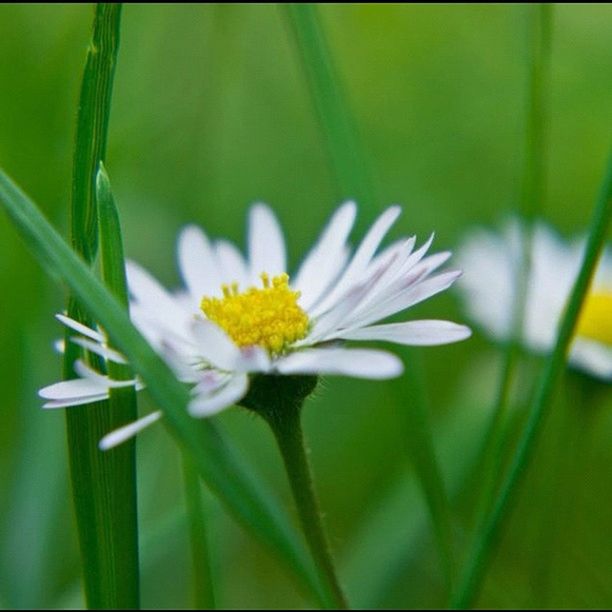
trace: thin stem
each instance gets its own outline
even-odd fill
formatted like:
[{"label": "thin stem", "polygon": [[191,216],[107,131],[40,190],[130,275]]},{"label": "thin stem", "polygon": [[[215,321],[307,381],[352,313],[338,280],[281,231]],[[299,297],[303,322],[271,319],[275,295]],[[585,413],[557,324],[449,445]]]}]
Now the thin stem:
[{"label": "thin stem", "polygon": [[578,276],[574,284],[566,311],[561,321],[554,349],[547,361],[540,379],[524,433],[520,440],[511,466],[492,511],[479,533],[468,557],[460,586],[452,601],[452,607],[460,609],[470,607],[478,593],[490,562],[502,528],[515,500],[517,489],[530,464],[538,437],[550,408],[552,395],[564,366],[578,317],[606,237],[612,215],[612,159],[611,155],[591,225],[584,255]]},{"label": "thin stem", "polygon": [[214,586],[211,571],[205,512],[202,500],[200,478],[192,459],[187,453],[183,453],[183,470],[184,486],[190,537],[192,561],[192,579],[194,603],[194,609],[216,609]]},{"label": "thin stem", "polygon": [[341,609],[348,609],[348,604],[337,577],[327,538],[323,526],[317,498],[315,493],[311,472],[306,453],[301,423],[301,411],[299,406],[287,406],[285,410],[269,411],[263,415],[273,431],[282,456],[305,536],[314,559],[321,572],[321,576],[326,582],[334,598],[334,607]]}]

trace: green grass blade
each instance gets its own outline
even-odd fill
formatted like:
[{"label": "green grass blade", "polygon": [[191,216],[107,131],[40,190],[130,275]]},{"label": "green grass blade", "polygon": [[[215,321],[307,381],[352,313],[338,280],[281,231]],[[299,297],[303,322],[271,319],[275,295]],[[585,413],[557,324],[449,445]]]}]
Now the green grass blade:
[{"label": "green grass blade", "polygon": [[550,408],[552,396],[563,369],[581,307],[588,290],[598,259],[605,242],[612,215],[612,154],[594,213],[580,270],[576,280],[564,315],[561,321],[554,349],[547,361],[538,385],[525,430],[520,440],[508,474],[501,487],[499,495],[489,517],[477,535],[463,572],[461,583],[452,601],[452,607],[461,609],[470,607],[478,594],[502,528],[511,508],[519,485],[531,461],[537,439]]},{"label": "green grass blade", "polygon": [[334,171],[341,199],[356,198],[359,203],[366,206],[374,206],[374,192],[369,168],[354,119],[328,47],[323,29],[319,21],[318,8],[314,3],[287,3],[284,7],[297,47],[316,112],[326,141],[328,156]]},{"label": "green grass blade", "polygon": [[206,521],[202,499],[201,487],[199,475],[190,457],[185,454],[183,458],[183,473],[189,529],[192,560],[192,577],[194,605],[194,609],[216,609],[214,585],[211,572]]},{"label": "green grass blade", "polygon": [[[136,466],[136,456],[135,439],[108,451],[109,470],[113,480],[110,491],[112,495],[111,526],[110,534],[113,548],[113,589],[117,594],[117,607],[139,607],[139,571]],[[102,276],[105,283],[127,312],[128,298],[121,230],[118,216],[107,175],[101,165],[96,182],[96,202],[99,219],[99,234]],[[109,427],[113,430],[137,419],[136,390],[132,387],[111,389],[107,404]],[[107,366],[109,376],[117,381],[134,378],[129,366],[108,361]]]},{"label": "green grass blade", "polygon": [[120,3],[98,3],[96,6],[92,37],[87,54],[80,95],[73,165],[72,204],[72,243],[76,251],[80,253],[86,261],[92,262],[96,256],[98,237],[98,222],[96,208],[95,178],[99,162],[105,160],[105,156],[112,90],[119,42],[121,7]]},{"label": "green grass blade", "polygon": [[[136,517],[135,457],[133,444],[107,454],[100,453],[97,445],[101,435],[130,419],[135,412],[133,391],[123,390],[109,402],[98,402],[85,408],[66,411],[67,435],[73,495],[78,528],[87,603],[90,608],[139,608],[138,551]],[[92,37],[87,54],[80,95],[73,165],[71,220],[71,237],[74,248],[90,264],[95,258],[98,242],[98,220],[96,210],[95,175],[99,161],[104,160],[112,90],[119,40],[121,4],[100,3],[96,5]],[[73,364],[82,351],[68,341],[68,331],[64,361],[64,378],[73,378]],[[68,307],[68,315],[87,324],[91,324],[72,295]],[[98,359],[87,356],[88,360],[99,367],[103,365]]]},{"label": "green grass blade", "polygon": [[263,542],[278,553],[283,560],[324,604],[330,605],[332,598],[320,585],[302,541],[286,514],[258,480],[254,479],[210,421],[193,419],[185,410],[190,394],[133,325],[122,307],[79,257],[71,249],[30,200],[4,173],[0,170],[0,200],[13,222],[39,262],[65,282],[97,321],[106,329],[111,340],[128,358],[134,369],[140,374],[153,398],[163,411],[167,427],[186,451],[190,453],[201,475],[211,490],[220,497],[236,518]]}]

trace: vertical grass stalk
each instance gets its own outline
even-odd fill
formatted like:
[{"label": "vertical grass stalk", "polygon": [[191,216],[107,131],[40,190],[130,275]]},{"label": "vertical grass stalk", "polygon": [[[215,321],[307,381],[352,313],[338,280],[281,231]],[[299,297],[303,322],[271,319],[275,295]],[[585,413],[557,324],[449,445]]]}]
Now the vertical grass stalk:
[{"label": "vertical grass stalk", "polygon": [[192,459],[187,453],[183,453],[182,462],[185,497],[191,549],[192,565],[192,585],[194,609],[216,609],[216,604],[214,586],[211,569],[206,520],[202,497],[200,478]]},{"label": "vertical grass stalk", "polygon": [[334,172],[341,199],[354,198],[363,205],[373,207],[375,195],[371,179],[370,170],[353,115],[327,43],[324,31],[320,22],[317,5],[310,3],[286,3],[284,8],[297,48],[311,96],[327,147],[328,157]]},{"label": "vertical grass stalk", "polygon": [[[113,559],[114,572],[110,575],[115,582],[114,589],[120,597],[131,602],[131,607],[139,608],[139,572],[136,469],[136,454],[135,441],[133,439],[105,453],[112,482],[109,488],[111,528],[104,532],[111,538],[109,554]],[[121,229],[117,211],[107,175],[101,163],[96,180],[96,202],[99,219],[99,235],[102,277],[106,285],[124,308],[128,311],[128,297]],[[136,392],[134,386],[110,389],[107,408],[108,432],[137,419]],[[107,361],[108,376],[114,380],[130,380],[135,376],[128,365]]]},{"label": "vertical grass stalk", "polygon": [[516,497],[516,492],[531,461],[537,440],[550,408],[552,396],[565,364],[579,314],[607,235],[612,215],[612,153],[608,161],[608,166],[591,224],[585,251],[578,276],[574,284],[566,310],[560,324],[553,352],[548,359],[539,381],[524,433],[519,441],[509,472],[503,483],[493,508],[477,535],[467,560],[459,587],[451,603],[454,609],[470,608],[478,594],[503,527]]},{"label": "vertical grass stalk", "polygon": [[[113,427],[130,419],[136,410],[132,391],[128,389],[114,394],[112,402],[98,402],[84,407],[66,410],[67,433],[73,495],[77,521],[87,604],[91,608],[138,608],[139,602],[138,557],[136,521],[135,459],[133,445],[104,454],[98,448],[98,440]],[[71,209],[71,240],[74,248],[89,265],[95,261],[98,245],[98,218],[96,202],[96,176],[98,165],[105,157],[112,88],[119,41],[121,4],[98,3],[95,8],[92,39],[88,48],[79,101],[73,168]],[[67,332],[63,374],[67,378],[73,377],[73,365],[81,351],[70,341]],[[72,296],[68,306],[68,315],[86,324],[92,325]],[[85,358],[102,369],[105,365],[89,355]],[[118,284],[112,292],[122,291]],[[107,279],[111,273],[107,262]]]}]

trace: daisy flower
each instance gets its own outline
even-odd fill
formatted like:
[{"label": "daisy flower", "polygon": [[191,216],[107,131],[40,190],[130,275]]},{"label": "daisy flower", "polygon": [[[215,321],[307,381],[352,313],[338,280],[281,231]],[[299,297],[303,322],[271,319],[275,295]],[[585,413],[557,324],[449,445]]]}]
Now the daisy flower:
[{"label": "daisy flower", "polygon": [[[525,230],[517,220],[507,223],[501,234],[485,230],[477,230],[467,237],[458,252],[458,261],[465,273],[460,289],[472,320],[494,339],[500,341],[510,340],[512,333],[512,309],[523,241],[527,239]],[[527,285],[521,341],[529,350],[539,353],[551,352],[557,336],[557,330],[579,270],[586,242],[582,239],[567,243],[542,221],[534,226],[531,242],[529,275]],[[608,248],[603,254],[580,314],[569,356],[570,365],[601,379],[612,381],[612,252]]]},{"label": "daisy flower", "polygon": [[[133,261],[127,264],[131,320],[173,369],[179,379],[192,386],[192,399],[187,409],[195,417],[207,417],[243,400],[255,375],[342,375],[370,379],[385,379],[399,376],[404,369],[400,358],[384,350],[346,347],[345,342],[376,340],[405,345],[438,345],[466,339],[471,333],[467,327],[442,320],[418,320],[376,324],[448,288],[461,275],[459,271],[436,272],[450,257],[449,251],[426,256],[434,235],[417,249],[415,236],[400,239],[382,250],[378,248],[402,210],[394,205],[381,214],[352,254],[347,242],[356,217],[356,205],[350,201],[338,208],[291,280],[287,272],[285,241],[277,219],[268,206],[256,203],[249,212],[247,257],[226,239],[212,242],[198,226],[185,227],[178,238],[178,264],[185,288],[170,293],[146,271]],[[40,395],[49,401],[43,407],[54,408],[92,402],[108,396],[109,388],[120,384],[78,362],[77,378],[41,389]],[[60,320],[79,334],[72,340],[112,361],[123,361],[123,356],[110,348],[102,330],[92,330],[62,315]],[[113,446],[160,417],[157,412],[104,438],[103,447]],[[127,382],[142,387],[138,378]]]}]

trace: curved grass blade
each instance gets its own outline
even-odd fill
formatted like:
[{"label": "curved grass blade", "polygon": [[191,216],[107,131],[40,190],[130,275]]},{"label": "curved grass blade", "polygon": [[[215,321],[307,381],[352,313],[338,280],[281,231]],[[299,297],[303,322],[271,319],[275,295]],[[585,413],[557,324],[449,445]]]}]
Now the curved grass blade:
[{"label": "curved grass blade", "polygon": [[144,381],[150,393],[162,410],[169,431],[192,457],[197,468],[208,486],[225,504],[236,518],[266,545],[276,551],[287,565],[308,589],[317,596],[323,605],[333,607],[333,598],[319,581],[302,541],[285,512],[238,458],[236,453],[221,436],[211,421],[194,419],[187,414],[186,407],[190,398],[188,390],[175,377],[173,373],[133,325],[122,307],[79,257],[75,254],[27,196],[0,169],[0,201],[38,261],[66,283],[91,314],[107,331],[113,344],[123,352]]}]

